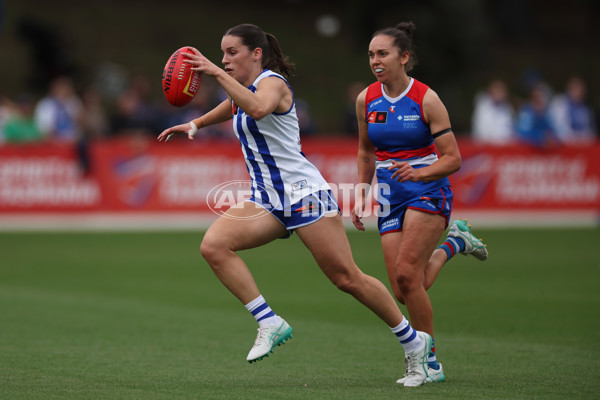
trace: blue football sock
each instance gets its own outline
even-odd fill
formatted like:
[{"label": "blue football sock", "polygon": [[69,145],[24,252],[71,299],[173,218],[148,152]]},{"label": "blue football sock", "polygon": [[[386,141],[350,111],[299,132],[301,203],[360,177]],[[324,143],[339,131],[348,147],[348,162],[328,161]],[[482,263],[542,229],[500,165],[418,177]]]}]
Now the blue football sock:
[{"label": "blue football sock", "polygon": [[430,352],[428,356],[428,364],[429,368],[431,368],[435,370],[439,370],[439,365],[437,361],[435,350],[435,345],[433,337],[432,339],[432,347]]},{"label": "blue football sock", "polygon": [[398,326],[394,327],[390,327],[393,333],[395,334],[402,345],[406,353],[411,352],[419,348],[423,345],[421,338],[417,334],[417,333],[411,326],[405,317]]},{"label": "blue football sock", "polygon": [[255,299],[251,302],[245,305],[246,309],[251,312],[251,313],[259,324],[260,326],[277,325],[279,322],[279,318],[272,310],[266,302],[262,295],[261,295]]},{"label": "blue football sock", "polygon": [[463,239],[459,237],[448,237],[444,243],[437,248],[439,248],[445,251],[447,255],[447,259],[450,260],[454,255],[459,253],[465,250],[465,243]]}]

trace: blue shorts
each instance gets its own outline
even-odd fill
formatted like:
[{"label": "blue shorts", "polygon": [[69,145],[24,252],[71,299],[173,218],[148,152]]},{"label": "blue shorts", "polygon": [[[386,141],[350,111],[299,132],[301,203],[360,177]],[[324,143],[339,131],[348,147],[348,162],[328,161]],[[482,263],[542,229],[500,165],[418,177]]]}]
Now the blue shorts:
[{"label": "blue shorts", "polygon": [[[446,186],[423,194],[419,197],[414,198],[402,204],[392,204],[388,206],[390,210],[386,210],[380,205],[378,223],[378,227],[381,235],[393,232],[402,231],[404,216],[407,209],[412,209],[428,213],[441,215],[445,217],[447,228],[453,205],[453,194],[451,186]],[[385,212],[385,216],[381,214]]]},{"label": "blue shorts", "polygon": [[308,195],[292,205],[286,207],[282,210],[277,210],[259,201],[252,197],[248,200],[257,204],[263,207],[276,218],[286,229],[289,233],[284,237],[289,237],[292,233],[294,229],[311,224],[319,220],[326,214],[335,212],[340,213],[339,207],[335,198],[331,190],[320,190]]}]

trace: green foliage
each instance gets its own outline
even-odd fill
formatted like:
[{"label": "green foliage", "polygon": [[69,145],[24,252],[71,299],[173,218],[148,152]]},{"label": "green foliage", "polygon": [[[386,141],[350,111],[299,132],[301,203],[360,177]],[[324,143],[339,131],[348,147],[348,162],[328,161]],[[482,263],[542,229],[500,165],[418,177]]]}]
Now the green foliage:
[{"label": "green foliage", "polygon": [[[293,325],[295,338],[261,362],[250,365],[244,359],[254,340],[256,324],[238,301],[218,282],[198,252],[202,233],[0,233],[0,398],[5,399],[322,399],[379,399],[383,398],[428,399],[536,399],[593,398],[599,394],[600,322],[596,316],[600,301],[596,286],[600,277],[600,259],[592,246],[600,242],[600,230],[477,230],[489,245],[490,259],[484,263],[459,255],[446,266],[430,293],[434,308],[438,357],[444,365],[448,381],[408,390],[394,383],[403,371],[403,350],[385,325],[348,295],[335,290],[318,269],[297,236],[242,253],[270,305]],[[357,263],[366,271],[387,283],[377,233],[349,233]]]}]

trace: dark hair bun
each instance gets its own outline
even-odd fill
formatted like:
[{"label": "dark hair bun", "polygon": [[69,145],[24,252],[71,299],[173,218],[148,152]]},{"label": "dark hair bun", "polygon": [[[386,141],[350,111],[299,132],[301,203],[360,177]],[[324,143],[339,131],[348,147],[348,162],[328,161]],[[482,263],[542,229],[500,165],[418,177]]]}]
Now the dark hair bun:
[{"label": "dark hair bun", "polygon": [[401,30],[399,31],[404,31],[408,37],[412,39],[414,31],[416,30],[416,26],[412,21],[410,22],[401,22],[396,25],[396,29]]}]

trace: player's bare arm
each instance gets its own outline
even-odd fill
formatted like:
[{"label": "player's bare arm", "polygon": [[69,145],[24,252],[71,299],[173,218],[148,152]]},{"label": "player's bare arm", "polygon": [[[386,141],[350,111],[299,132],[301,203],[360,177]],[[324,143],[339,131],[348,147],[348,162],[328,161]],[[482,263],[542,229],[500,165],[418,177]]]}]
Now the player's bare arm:
[{"label": "player's bare arm", "polygon": [[[358,95],[356,103],[356,113],[358,122],[359,140],[357,161],[358,171],[358,182],[362,183],[371,184],[375,170],[375,149],[368,136],[368,126],[366,121],[365,108],[366,94],[367,88]],[[358,230],[365,230],[364,226],[360,220],[363,215],[365,200],[367,193],[366,187],[360,189],[356,196],[354,209],[352,211],[352,217],[353,223]]]},{"label": "player's bare arm", "polygon": [[158,141],[169,141],[173,135],[179,133],[184,133],[188,134],[188,139],[193,140],[197,131],[201,128],[223,122],[231,119],[231,109],[230,100],[225,100],[212,110],[201,117],[193,120],[191,123],[187,123],[171,127],[165,130],[157,137]]}]

